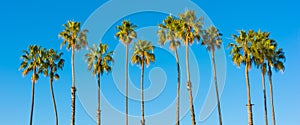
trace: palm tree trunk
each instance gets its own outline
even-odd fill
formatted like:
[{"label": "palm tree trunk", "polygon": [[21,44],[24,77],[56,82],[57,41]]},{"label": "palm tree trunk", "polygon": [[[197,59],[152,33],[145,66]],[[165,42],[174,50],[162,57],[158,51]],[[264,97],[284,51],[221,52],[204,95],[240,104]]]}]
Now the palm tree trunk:
[{"label": "palm tree trunk", "polygon": [[246,80],[247,94],[248,102],[246,106],[247,106],[248,112],[248,125],[253,125],[253,121],[252,108],[253,103],[252,105],[251,103],[251,95],[250,90],[249,75],[249,71],[250,67],[248,61],[246,64],[245,76],[246,74]]},{"label": "palm tree trunk", "polygon": [[266,125],[268,125],[268,121],[267,108],[266,94],[265,83],[265,73],[262,72],[262,86],[263,90],[264,102],[264,109],[265,121]]},{"label": "palm tree trunk", "polygon": [[142,116],[141,125],[145,125],[144,110],[144,55],[142,55],[142,62],[141,67],[142,65],[141,78],[141,86],[140,84],[141,90],[141,108],[142,114],[141,112]]},{"label": "palm tree trunk", "polygon": [[176,112],[176,125],[180,125],[180,68],[178,55],[176,47],[175,49],[175,54],[177,66],[177,71],[178,75],[177,80],[177,97]]},{"label": "palm tree trunk", "polygon": [[276,125],[275,114],[274,102],[273,97],[273,89],[272,78],[272,74],[271,67],[272,66],[268,65],[269,69],[268,74],[269,78],[270,92],[270,97],[272,112],[272,121],[273,125]]},{"label": "palm tree trunk", "polygon": [[72,96],[71,94],[72,98],[72,112],[71,125],[75,125],[75,94],[76,90],[75,83],[75,72],[74,61],[75,47],[76,46],[72,45],[72,56],[71,61],[72,65],[71,63],[72,67],[72,85],[71,92]]},{"label": "palm tree trunk", "polygon": [[125,99],[126,107],[125,105],[126,111],[126,125],[128,125],[128,48],[129,44],[126,44],[126,59],[125,72],[126,72],[125,75],[125,83],[126,81],[125,85],[126,83],[125,87],[126,91],[125,89],[126,93],[126,97]]},{"label": "palm tree trunk", "polygon": [[58,116],[56,104],[54,93],[53,88],[53,79],[54,78],[50,77],[50,89],[52,96],[52,98],[54,109],[56,121],[56,125],[58,125]]},{"label": "palm tree trunk", "polygon": [[212,61],[213,65],[214,75],[215,86],[217,99],[218,110],[219,118],[219,124],[222,125],[222,118],[221,111],[220,100],[218,86],[217,80],[216,67],[214,56],[214,50],[212,50]]},{"label": "palm tree trunk", "polygon": [[36,69],[34,66],[34,70],[33,68],[34,72],[32,78],[32,101],[31,105],[30,120],[30,125],[32,125],[33,120],[33,116],[34,104],[34,100],[35,86],[35,81]]},{"label": "palm tree trunk", "polygon": [[189,52],[188,54],[189,50],[189,42],[190,41],[186,40],[186,63],[187,79],[187,88],[189,93],[190,109],[191,115],[192,125],[196,125],[195,116],[194,109],[193,100],[192,89],[192,85],[190,79],[189,63]]},{"label": "palm tree trunk", "polygon": [[98,104],[97,115],[98,121],[98,125],[101,125],[101,116],[100,103],[100,73],[98,73]]}]

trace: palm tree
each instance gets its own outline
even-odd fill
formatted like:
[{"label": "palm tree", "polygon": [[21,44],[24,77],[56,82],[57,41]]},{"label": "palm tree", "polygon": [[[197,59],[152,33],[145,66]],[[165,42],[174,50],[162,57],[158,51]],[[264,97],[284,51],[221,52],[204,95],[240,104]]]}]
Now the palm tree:
[{"label": "palm tree", "polygon": [[41,65],[43,62],[42,57],[44,53],[44,49],[37,45],[31,45],[30,44],[28,52],[27,50],[23,50],[23,54],[24,53],[21,57],[22,61],[23,60],[19,68],[19,70],[23,70],[22,75],[24,76],[28,74],[29,72],[33,72],[31,79],[32,83],[32,100],[31,104],[30,121],[30,125],[32,125],[34,102],[35,84],[39,78],[39,74],[43,72],[43,68],[42,70]]},{"label": "palm tree", "polygon": [[72,112],[71,125],[74,125],[75,123],[75,95],[76,91],[75,80],[75,73],[74,60],[75,50],[78,50],[82,48],[83,47],[87,46],[88,43],[87,42],[86,34],[87,30],[80,30],[80,22],[70,21],[67,22],[67,23],[63,25],[65,29],[59,33],[59,38],[60,36],[63,40],[61,47],[67,44],[67,48],[68,50],[71,49],[72,51],[71,66],[72,64],[72,85],[71,89],[72,97]]},{"label": "palm tree", "polygon": [[178,27],[177,22],[178,24],[178,20],[175,20],[172,16],[168,16],[163,22],[163,24],[159,24],[159,28],[160,28],[157,33],[159,37],[158,43],[161,45],[165,45],[168,41],[169,43],[169,48],[174,52],[177,66],[177,95],[176,112],[176,125],[179,125],[180,123],[180,85],[180,70],[179,59],[177,49],[180,45],[180,40],[179,42],[178,37],[176,34],[176,28]]},{"label": "palm tree", "polygon": [[50,89],[52,96],[52,100],[54,108],[55,115],[56,119],[56,125],[58,125],[58,116],[56,104],[53,88],[53,79],[54,79],[58,80],[60,76],[57,73],[58,69],[62,70],[64,65],[65,60],[61,58],[61,57],[63,53],[59,53],[53,49],[48,49],[50,50],[46,51],[44,57],[43,55],[44,64],[43,62],[42,66],[44,70],[44,74],[45,76],[49,76],[50,80]]},{"label": "palm tree", "polygon": [[265,60],[266,60],[266,56],[268,52],[269,51],[275,47],[273,41],[268,38],[270,33],[266,32],[257,31],[255,38],[255,42],[254,44],[256,49],[255,50],[253,53],[253,56],[254,62],[257,67],[261,69],[262,80],[262,84],[264,100],[264,110],[265,120],[265,124],[268,125],[267,105],[266,93],[265,84],[265,76],[267,68],[267,64]]},{"label": "palm tree", "polygon": [[253,30],[249,30],[248,33],[244,31],[240,31],[238,36],[234,34],[233,37],[235,41],[235,43],[231,43],[227,46],[232,48],[230,52],[231,57],[232,55],[232,60],[239,68],[241,64],[242,64],[246,65],[245,70],[246,82],[247,94],[248,102],[246,106],[247,106],[248,112],[248,123],[249,125],[253,125],[253,119],[252,108],[253,104],[251,102],[250,84],[249,79],[249,71],[251,68],[253,60],[252,53],[254,48],[253,44],[252,44],[255,38],[255,33]]},{"label": "palm tree", "polygon": [[128,49],[129,45],[133,39],[137,37],[137,35],[135,31],[136,25],[132,24],[130,21],[126,20],[125,19],[122,23],[122,25],[118,26],[117,27],[118,32],[115,35],[119,40],[120,41],[125,45],[126,49],[126,57],[125,72],[125,82],[126,96],[125,100],[126,106],[125,105],[126,111],[126,125],[128,125]]},{"label": "palm tree", "polygon": [[222,43],[222,39],[220,38],[222,35],[222,34],[218,32],[220,31],[213,26],[211,26],[203,31],[202,40],[202,45],[204,45],[206,47],[207,51],[211,52],[211,57],[213,65],[214,77],[215,88],[216,92],[218,108],[219,118],[219,124],[222,125],[222,119],[221,110],[219,94],[218,87],[216,71],[216,67],[214,55],[216,49],[220,49]]},{"label": "palm tree", "polygon": [[180,20],[179,27],[177,30],[180,37],[186,46],[186,63],[187,81],[187,88],[189,92],[190,107],[191,115],[192,125],[196,125],[195,115],[194,110],[193,100],[192,91],[192,84],[190,79],[189,62],[189,45],[191,45],[193,44],[195,40],[200,41],[200,35],[201,29],[203,25],[203,21],[202,23],[203,18],[198,18],[196,17],[196,13],[195,11],[187,10],[185,13],[179,14]]},{"label": "palm tree", "polygon": [[141,110],[142,114],[141,125],[145,125],[144,112],[144,64],[146,64],[146,66],[149,66],[151,62],[154,62],[155,60],[155,55],[153,53],[154,47],[151,43],[150,41],[142,40],[138,40],[138,42],[134,44],[134,51],[131,60],[132,64],[142,65],[141,66],[141,86],[140,84],[141,90]]},{"label": "palm tree", "polygon": [[285,56],[282,48],[277,49],[277,45],[276,41],[272,40],[270,41],[273,41],[275,48],[269,47],[270,48],[267,54],[267,55],[266,59],[267,57],[268,73],[270,89],[270,99],[272,111],[272,121],[273,125],[276,125],[275,114],[274,102],[273,95],[273,91],[272,74],[272,68],[276,70],[274,71],[280,71],[284,72],[285,68],[284,64],[285,58]]},{"label": "palm tree", "polygon": [[[100,43],[99,46],[98,46],[94,44],[92,48],[90,48],[90,53],[86,54],[88,66],[88,70],[92,70],[92,74],[95,75],[97,75],[98,79],[97,78],[98,86],[98,101],[97,118],[97,124],[100,125],[101,125],[101,118],[100,101],[100,76],[105,72],[109,73],[112,69],[110,65],[113,61],[114,61],[112,57],[113,51],[107,52],[108,46],[107,44]],[[92,69],[93,67],[93,71]]]}]

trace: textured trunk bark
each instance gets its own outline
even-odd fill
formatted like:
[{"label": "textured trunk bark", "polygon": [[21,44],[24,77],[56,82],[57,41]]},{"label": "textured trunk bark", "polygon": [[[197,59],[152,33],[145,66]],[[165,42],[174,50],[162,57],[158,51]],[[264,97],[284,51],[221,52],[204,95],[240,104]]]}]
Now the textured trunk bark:
[{"label": "textured trunk bark", "polygon": [[265,75],[262,71],[262,86],[263,90],[264,102],[264,110],[265,120],[265,124],[268,125],[268,121],[267,108],[266,94],[265,83]]},{"label": "textured trunk bark", "polygon": [[30,120],[30,125],[32,125],[33,121],[33,116],[34,104],[34,100],[35,86],[35,81],[36,69],[34,66],[34,70],[33,68],[34,72],[32,78],[32,101],[31,105]]},{"label": "textured trunk bark", "polygon": [[213,69],[214,75],[215,87],[217,99],[218,110],[219,118],[219,124],[222,125],[222,119],[220,101],[219,93],[217,80],[216,67],[214,55],[214,50],[212,50],[212,57]]},{"label": "textured trunk bark", "polygon": [[129,123],[128,118],[128,48],[129,44],[126,44],[126,60],[125,73],[126,71],[125,76],[125,83],[126,81],[125,85],[126,83],[125,87],[126,91],[125,89],[126,93],[126,97],[125,99],[126,107],[125,105],[126,111],[126,125],[128,125],[128,121]]},{"label": "textured trunk bark", "polygon": [[272,112],[272,121],[273,125],[276,125],[275,114],[274,102],[273,97],[273,89],[272,78],[272,74],[271,67],[272,66],[268,65],[269,69],[268,74],[269,78],[270,92],[270,97]]},{"label": "textured trunk bark", "polygon": [[58,116],[56,104],[55,97],[53,89],[53,79],[50,75],[50,89],[52,96],[52,100],[55,114],[56,122],[55,121],[56,125],[58,125]]},{"label": "textured trunk bark", "polygon": [[189,41],[187,38],[186,43],[186,63],[187,79],[187,88],[189,93],[190,109],[191,115],[192,125],[196,125],[195,117],[194,108],[193,101],[192,88],[192,84],[190,80],[190,76],[189,65],[189,52],[188,54],[189,50]]},{"label": "textured trunk bark", "polygon": [[100,103],[101,103],[100,101],[101,97],[100,99],[101,94],[100,96],[100,88],[101,90],[100,86],[101,88],[100,84],[101,86],[100,81],[100,73],[98,73],[98,103],[97,116],[98,120],[97,118],[97,124],[100,125],[101,125],[101,114]]},{"label": "textured trunk bark", "polygon": [[142,67],[141,74],[141,83],[140,88],[141,86],[141,109],[142,113],[140,114],[142,114],[141,125],[145,125],[144,110],[144,55],[142,55],[142,62],[141,67],[142,65],[141,69]]},{"label": "textured trunk bark", "polygon": [[177,101],[176,108],[177,106],[176,111],[176,125],[180,125],[180,69],[179,60],[178,56],[177,49],[175,49],[175,55],[177,67],[177,75],[178,73],[177,80]]},{"label": "textured trunk bark", "polygon": [[72,112],[71,125],[75,125],[75,95],[76,91],[75,82],[75,74],[74,59],[75,49],[75,45],[72,45],[72,56],[71,61],[72,65],[71,63],[72,67],[72,85],[71,92],[72,96],[71,94],[72,102]]},{"label": "textured trunk bark", "polygon": [[247,105],[248,113],[248,125],[253,125],[253,118],[252,111],[251,96],[250,90],[249,75],[249,67],[250,69],[249,64],[249,62],[247,62],[246,65],[245,76],[246,74],[246,80],[247,94],[248,101]]}]

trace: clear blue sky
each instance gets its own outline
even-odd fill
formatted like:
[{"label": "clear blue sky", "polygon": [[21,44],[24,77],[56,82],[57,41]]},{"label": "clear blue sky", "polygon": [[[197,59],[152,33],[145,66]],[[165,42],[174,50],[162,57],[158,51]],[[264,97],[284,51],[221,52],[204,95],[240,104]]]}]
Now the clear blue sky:
[{"label": "clear blue sky", "polygon": [[[300,23],[299,8],[300,2],[295,0],[276,1],[268,0],[254,0],[250,1],[234,0],[214,0],[204,0],[200,1],[192,1],[206,13],[214,25],[218,27],[223,34],[223,44],[225,48],[225,61],[219,62],[226,66],[226,82],[221,99],[223,121],[225,125],[247,125],[246,94],[246,89],[244,75],[244,67],[238,68],[232,63],[226,46],[232,40],[228,39],[240,29],[250,29],[267,31],[271,32],[271,37],[278,41],[279,46],[283,48],[287,59],[285,64],[286,68],[284,73],[274,73],[273,77],[276,115],[278,125],[295,125],[299,123],[300,102],[299,98],[300,90],[298,75],[300,60]],[[0,75],[1,79],[0,88],[0,125],[23,125],[29,123],[29,118],[31,99],[31,87],[30,76],[23,77],[18,69],[21,61],[20,57],[22,50],[27,49],[29,45],[36,44],[49,48],[59,49],[61,41],[57,34],[63,29],[62,24],[69,20],[85,22],[97,8],[104,6],[107,1],[59,0],[44,1],[34,0],[23,1],[19,0],[2,1],[0,5],[0,25],[1,47],[0,52],[2,56],[0,63]],[[145,93],[149,98],[156,97],[146,102],[146,115],[156,115],[165,110],[175,101],[176,85],[176,69],[175,60],[171,53],[158,47],[154,52],[160,54],[157,58],[157,62],[146,69],[145,80],[146,88],[165,87],[155,95],[157,90],[149,91]],[[155,31],[148,35],[142,28],[157,25],[169,14],[148,11],[130,14],[123,17],[112,17],[116,14],[126,11],[120,10],[121,6],[114,6],[109,13],[105,14],[107,17],[99,19],[94,28],[108,28],[105,34],[99,34],[98,38],[92,37],[90,43],[97,43],[101,40],[110,45],[110,49],[118,48],[118,50],[124,49],[123,45],[118,46],[118,41],[113,35],[116,31],[115,26],[120,24],[123,19],[128,19],[138,26],[139,39],[148,39],[156,43]],[[76,106],[76,125],[96,124],[91,116],[95,116],[93,112],[96,107],[94,103],[96,94],[95,88],[89,89],[89,87],[95,87],[96,82],[84,66],[84,58],[79,53],[76,57],[78,61],[77,74],[76,78],[79,91]],[[61,79],[54,82],[54,86],[57,102],[60,125],[70,124],[71,112],[71,79],[70,52],[64,48],[59,51],[65,52],[63,56],[66,60],[64,70],[60,71]],[[194,52],[196,59],[193,68],[201,74],[192,76],[195,84],[199,81],[200,88],[195,99],[196,118],[199,119],[200,112],[211,83],[211,68],[209,55],[202,46],[195,44],[191,47]],[[42,76],[36,85],[36,96],[34,112],[34,124],[51,125],[55,123],[48,79]],[[123,51],[117,51],[116,57],[122,57],[114,65],[116,72],[109,75],[104,74],[102,81],[102,93],[113,109],[118,112],[124,112],[124,97],[118,87],[122,87],[114,77],[114,73],[118,76],[124,76],[118,66],[123,65]],[[251,90],[254,116],[254,123],[258,125],[264,124],[262,91],[261,86],[261,76],[259,70],[253,68],[250,73]],[[139,88],[139,81],[140,71],[138,67],[130,65],[130,77],[133,84],[133,89]],[[104,122],[116,123],[114,121],[124,122],[124,116],[118,117],[112,117],[110,112],[104,107],[102,114]],[[130,114],[138,119],[140,112],[140,106],[138,101],[130,99]],[[212,113],[206,120],[196,123],[204,125],[218,125],[217,110]],[[145,122],[158,124],[170,119],[159,116],[154,122],[152,118]],[[190,124],[190,116],[188,111],[183,117],[182,124],[186,125]],[[111,18],[119,18],[109,26],[101,26],[101,22],[109,22]],[[160,76],[166,76],[165,83],[160,86],[154,83],[161,82]],[[186,80],[182,78],[182,93],[186,92],[185,84]],[[144,5],[137,5],[133,2],[128,8],[137,8]],[[87,91],[94,92],[93,96],[85,96]],[[131,120],[131,125],[138,125],[139,121]],[[138,93],[132,92],[133,98],[139,98]],[[168,5],[156,2],[158,7],[163,7]],[[175,114],[171,114],[170,120],[175,119]],[[180,63],[185,67],[184,57]],[[187,97],[182,97],[182,101],[187,101]],[[181,8],[177,12],[185,11]],[[181,73],[185,75],[184,68]],[[191,8],[189,5],[183,8]],[[269,123],[271,123],[271,117],[269,117]],[[184,52],[183,46],[180,51]],[[268,81],[265,82],[268,88]],[[94,100],[90,103],[86,101]],[[270,106],[268,106],[270,116]],[[85,88],[81,86],[90,86]]]}]

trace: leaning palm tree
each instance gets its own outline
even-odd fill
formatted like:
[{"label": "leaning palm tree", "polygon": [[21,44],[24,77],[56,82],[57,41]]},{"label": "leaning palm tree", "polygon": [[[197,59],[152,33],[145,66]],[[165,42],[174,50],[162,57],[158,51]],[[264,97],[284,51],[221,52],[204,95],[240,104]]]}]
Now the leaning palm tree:
[{"label": "leaning palm tree", "polygon": [[239,36],[234,34],[233,37],[235,41],[235,43],[231,43],[227,46],[232,48],[230,51],[230,55],[232,56],[232,60],[239,68],[241,64],[242,64],[246,65],[245,70],[246,86],[247,90],[247,94],[248,102],[246,106],[247,106],[248,114],[248,123],[249,125],[253,125],[253,121],[252,108],[253,104],[251,102],[250,84],[249,79],[249,71],[251,68],[253,60],[252,52],[255,47],[253,45],[255,44],[252,44],[255,38],[255,33],[253,30],[249,30],[248,33],[244,31],[240,31],[239,34]]},{"label": "leaning palm tree", "polygon": [[195,115],[194,110],[193,100],[192,91],[192,84],[190,79],[189,60],[189,45],[191,45],[193,44],[195,40],[200,41],[200,35],[201,29],[203,25],[203,18],[197,18],[196,13],[195,11],[187,10],[185,13],[179,14],[180,20],[179,27],[177,30],[177,32],[182,40],[186,46],[186,63],[187,81],[187,88],[189,92],[189,96],[190,106],[191,115],[192,125],[196,125]]},{"label": "leaning palm tree", "polygon": [[142,40],[138,40],[138,42],[134,44],[134,51],[131,60],[132,64],[136,64],[141,66],[141,81],[140,85],[141,89],[141,112],[142,117],[141,121],[141,125],[145,125],[144,110],[144,65],[149,66],[151,62],[154,62],[155,60],[155,56],[153,52],[154,48],[150,41]]},{"label": "leaning palm tree", "polygon": [[222,125],[222,119],[221,110],[219,94],[217,79],[216,68],[215,60],[214,55],[215,57],[215,51],[216,49],[220,49],[222,43],[222,39],[221,38],[222,34],[220,33],[218,29],[213,26],[211,26],[203,31],[202,36],[202,45],[204,45],[206,47],[207,51],[211,52],[211,59],[213,64],[214,80],[216,93],[217,99],[218,108],[219,120],[219,124]]},{"label": "leaning palm tree", "polygon": [[178,37],[176,33],[176,30],[178,26],[178,24],[177,26],[178,20],[174,19],[172,16],[168,16],[163,22],[162,24],[159,24],[159,28],[160,28],[157,33],[159,37],[158,43],[161,45],[163,45],[167,44],[168,41],[169,43],[169,48],[174,52],[177,66],[177,95],[176,112],[176,125],[179,125],[180,123],[180,85],[180,70],[179,59],[177,49],[180,45],[180,42]]},{"label": "leaning palm tree", "polygon": [[87,42],[86,34],[87,30],[80,30],[80,22],[70,21],[67,22],[67,23],[63,25],[65,29],[59,33],[59,38],[60,36],[63,40],[61,47],[67,44],[67,48],[68,50],[71,49],[72,51],[71,65],[72,67],[72,85],[71,89],[72,97],[72,112],[71,125],[74,125],[75,123],[75,95],[76,91],[75,80],[75,73],[74,60],[75,50],[78,50],[82,48],[83,47],[87,46],[88,43]]},{"label": "leaning palm tree", "polygon": [[[113,61],[114,61],[112,57],[113,51],[107,52],[108,46],[107,44],[100,43],[99,46],[98,46],[94,44],[92,48],[90,48],[90,53],[86,54],[88,66],[88,70],[92,70],[92,74],[95,75],[97,75],[98,89],[98,100],[97,119],[97,124],[100,125],[101,125],[101,119],[100,100],[100,76],[105,72],[109,73],[112,69],[110,65]],[[93,67],[93,71],[92,69]]]},{"label": "leaning palm tree", "polygon": [[39,78],[39,74],[43,72],[43,68],[41,68],[41,66],[43,62],[42,56],[44,55],[44,49],[43,49],[39,46],[35,45],[31,45],[30,47],[29,45],[29,50],[23,50],[23,54],[24,53],[21,57],[22,61],[23,60],[19,68],[19,70],[23,70],[22,75],[24,76],[28,74],[29,72],[33,72],[31,79],[32,83],[32,100],[31,104],[30,121],[30,125],[32,125],[33,115],[34,102],[35,84]]},{"label": "leaning palm tree", "polygon": [[119,40],[120,41],[125,45],[126,49],[126,55],[125,74],[125,86],[126,96],[125,100],[126,116],[126,125],[128,125],[128,48],[132,40],[137,37],[137,35],[135,31],[136,25],[132,24],[130,21],[126,20],[125,19],[122,23],[122,25],[118,26],[117,27],[118,32],[115,35]]},{"label": "leaning palm tree", "polygon": [[274,41],[273,41],[268,38],[270,33],[266,32],[264,32],[258,31],[255,36],[254,46],[255,50],[254,52],[253,50],[253,56],[254,62],[258,69],[259,68],[260,68],[262,77],[262,86],[263,90],[264,104],[264,110],[265,120],[265,124],[268,125],[267,105],[266,93],[265,84],[265,77],[267,69],[267,65],[266,58],[268,51],[272,51],[275,47],[274,45]]},{"label": "leaning palm tree", "polygon": [[50,89],[52,97],[53,107],[54,105],[54,111],[56,119],[56,125],[58,125],[58,116],[56,104],[55,97],[53,89],[53,81],[54,79],[58,80],[59,78],[59,74],[57,73],[58,69],[62,70],[64,65],[65,60],[61,58],[61,57],[63,53],[55,51],[54,49],[48,49],[50,50],[46,51],[44,57],[43,55],[44,64],[43,62],[42,66],[44,70],[44,74],[45,76],[49,76],[50,80]]},{"label": "leaning palm tree", "polygon": [[274,102],[273,95],[273,91],[272,74],[272,68],[276,70],[274,71],[280,71],[284,72],[285,68],[284,64],[285,58],[285,56],[282,48],[277,49],[277,45],[276,41],[272,40],[274,44],[275,48],[273,49],[269,49],[268,54],[267,52],[267,57],[268,73],[269,80],[270,92],[270,99],[272,111],[272,121],[273,125],[276,125],[275,114]]}]

